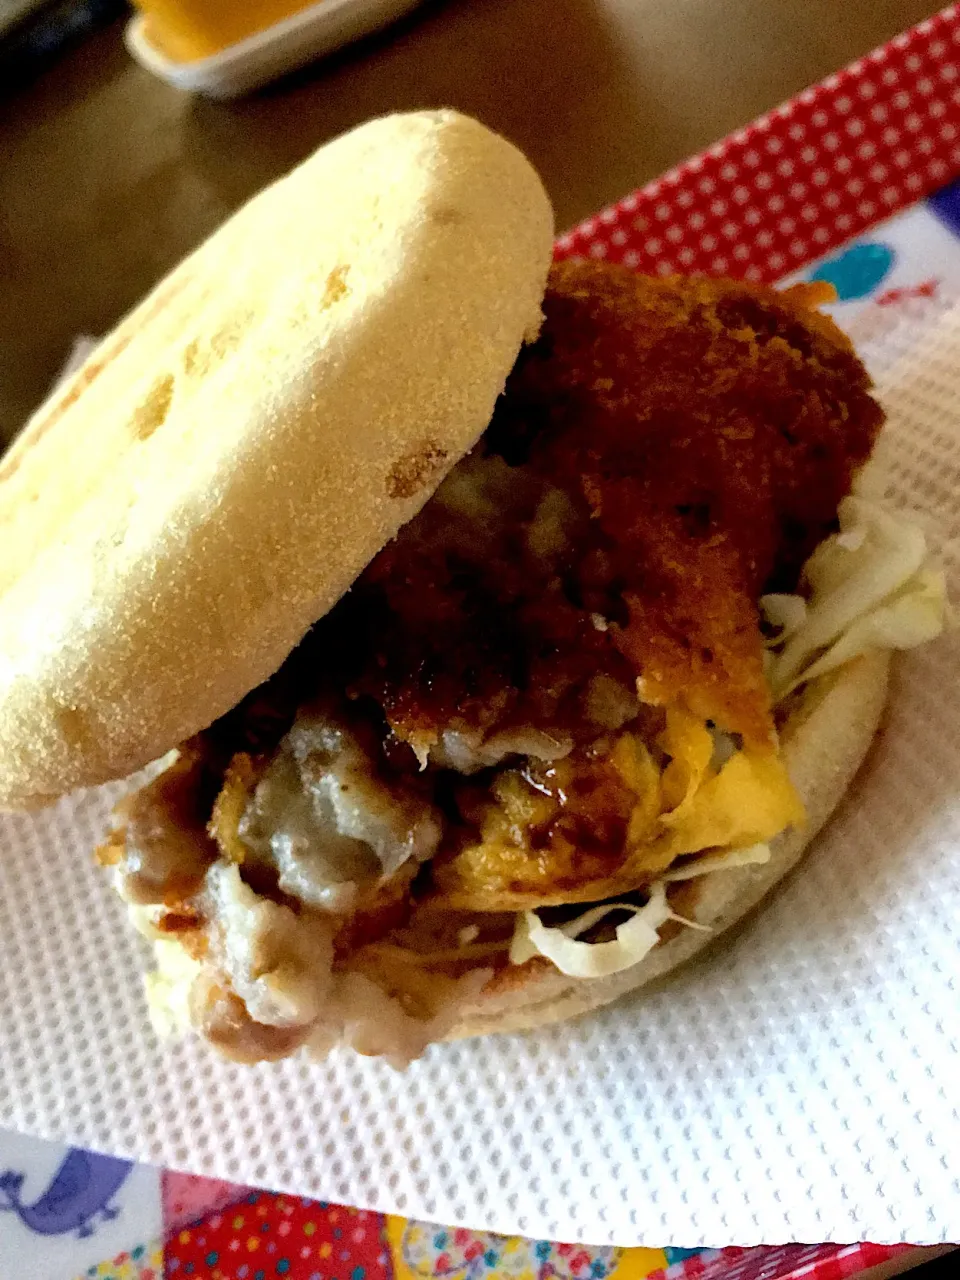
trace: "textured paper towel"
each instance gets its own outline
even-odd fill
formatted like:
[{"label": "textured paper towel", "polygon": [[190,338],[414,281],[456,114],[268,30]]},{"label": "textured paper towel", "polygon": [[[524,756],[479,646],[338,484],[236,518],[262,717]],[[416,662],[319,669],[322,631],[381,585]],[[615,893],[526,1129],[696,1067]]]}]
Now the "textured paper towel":
[{"label": "textured paper towel", "polygon": [[[344,1055],[321,1067],[292,1062],[247,1070],[222,1063],[191,1043],[160,1047],[147,1024],[138,971],[147,958],[90,856],[115,791],[87,794],[34,817],[0,817],[0,1123],[169,1166],[474,1228],[621,1244],[851,1240],[934,1242],[960,1239],[960,1149],[957,954],[960,937],[960,662],[955,638],[948,637],[899,663],[887,726],[853,794],[802,870],[733,943],[652,994],[559,1029],[435,1048],[406,1074]],[[960,508],[960,307],[862,337],[893,417],[887,454],[894,502],[920,513],[956,577]]]}]

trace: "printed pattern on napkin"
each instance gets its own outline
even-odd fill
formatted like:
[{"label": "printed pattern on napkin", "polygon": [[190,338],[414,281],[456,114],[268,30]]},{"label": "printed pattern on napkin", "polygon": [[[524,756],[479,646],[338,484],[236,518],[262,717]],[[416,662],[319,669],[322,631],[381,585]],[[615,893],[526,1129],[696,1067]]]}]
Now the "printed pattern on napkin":
[{"label": "printed pattern on napkin", "polygon": [[[168,1226],[162,1275],[171,1280],[268,1280],[474,1280],[842,1280],[895,1255],[899,1248],[868,1244],[848,1246],[821,1245],[750,1249],[731,1247],[715,1250],[619,1248],[534,1240],[389,1217],[293,1197],[248,1193],[242,1200],[175,1229]],[[86,1273],[102,1280],[154,1280],[153,1272],[134,1270],[145,1251],[136,1248]]]},{"label": "printed pattern on napkin", "polygon": [[236,1202],[253,1189],[214,1179],[170,1171],[162,1171],[161,1178],[164,1230],[167,1235],[174,1234],[181,1228],[205,1216],[225,1205]]},{"label": "printed pattern on napkin", "polygon": [[212,1280],[262,1280],[286,1277],[292,1280],[315,1275],[343,1280],[390,1280],[392,1269],[381,1215],[266,1192],[250,1192],[243,1200],[170,1236],[165,1253],[165,1274],[178,1280],[185,1275],[210,1276]]},{"label": "printed pattern on napkin", "polygon": [[[145,1244],[138,1244],[122,1251],[113,1257],[89,1268],[75,1278],[75,1280],[164,1280],[164,1247],[162,1241],[153,1241]],[[58,1274],[54,1280],[61,1280]],[[202,1276],[197,1280],[203,1280]]]},{"label": "printed pattern on napkin", "polygon": [[[163,1228],[158,1171],[109,1156],[37,1140],[0,1129],[0,1275],[6,1280],[66,1280],[88,1267],[96,1275],[101,1259],[129,1253],[144,1241],[158,1241]],[[123,1275],[140,1280],[151,1269],[150,1258],[156,1256],[160,1245],[144,1246]],[[141,1280],[160,1280],[156,1270]]]},{"label": "printed pattern on napkin", "polygon": [[932,198],[913,206],[873,228],[846,245],[830,250],[820,261],[786,277],[784,284],[801,279],[826,281],[835,287],[839,298],[825,307],[857,342],[875,339],[883,332],[889,331],[907,317],[911,325],[923,324],[938,310],[960,295],[960,247],[956,222],[944,218],[943,209],[960,202],[960,182],[954,181]]}]

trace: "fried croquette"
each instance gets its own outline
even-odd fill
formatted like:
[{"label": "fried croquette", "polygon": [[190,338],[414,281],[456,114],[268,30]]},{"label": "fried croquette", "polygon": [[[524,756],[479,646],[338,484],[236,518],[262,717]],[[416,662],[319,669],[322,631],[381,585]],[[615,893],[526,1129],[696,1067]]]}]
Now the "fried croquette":
[{"label": "fried croquette", "polygon": [[[783,292],[733,281],[647,278],[600,262],[566,262],[553,266],[544,303],[545,321],[539,341],[520,356],[475,460],[463,465],[416,520],[376,559],[329,624],[352,638],[355,690],[374,696],[400,740],[437,743],[451,726],[486,737],[521,724],[565,740],[578,738],[596,674],[631,690],[638,679],[643,702],[664,705],[680,697],[693,712],[756,745],[773,741],[757,605],[762,590],[793,590],[803,560],[832,528],[855,469],[867,459],[883,418],[862,365],[833,321],[811,309],[805,287]],[[462,510],[457,504],[469,467],[485,489],[488,511]]]}]

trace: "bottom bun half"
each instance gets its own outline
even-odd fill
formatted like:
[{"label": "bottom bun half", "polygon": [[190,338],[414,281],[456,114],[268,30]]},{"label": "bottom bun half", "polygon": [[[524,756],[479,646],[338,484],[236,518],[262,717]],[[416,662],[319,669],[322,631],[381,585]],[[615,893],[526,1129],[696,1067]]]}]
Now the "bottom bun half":
[{"label": "bottom bun half", "polygon": [[694,882],[699,890],[692,908],[684,903],[685,914],[710,930],[684,929],[663,941],[635,965],[614,975],[592,979],[571,978],[557,971],[549,961],[538,958],[498,974],[446,1038],[450,1039],[522,1031],[573,1018],[602,1007],[668,974],[741,921],[798,862],[804,851],[838,805],[864,759],[878,727],[887,695],[890,653],[882,652],[861,657],[809,686],[781,730],[781,752],[808,815],[804,827],[790,830],[771,842],[771,859],[766,863],[713,872]]}]

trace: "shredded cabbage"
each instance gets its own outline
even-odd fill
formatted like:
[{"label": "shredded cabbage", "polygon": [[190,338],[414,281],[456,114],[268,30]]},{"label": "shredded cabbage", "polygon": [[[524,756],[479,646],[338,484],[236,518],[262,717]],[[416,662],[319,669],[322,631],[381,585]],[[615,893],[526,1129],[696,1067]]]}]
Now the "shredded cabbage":
[{"label": "shredded cabbage", "polygon": [[[635,965],[659,943],[658,929],[671,918],[693,928],[708,931],[708,927],[674,914],[667,902],[665,884],[659,880],[651,888],[648,902],[642,907],[635,904],[615,902],[599,904],[563,925],[552,927],[545,926],[535,911],[527,911],[518,917],[510,953],[511,963],[520,965],[538,954],[550,960],[561,973],[575,978],[599,978],[617,973]],[[580,942],[577,937],[615,910],[631,912],[631,918],[617,926],[614,940],[596,943]]]},{"label": "shredded cabbage", "polygon": [[[675,914],[666,902],[666,884],[769,860],[768,835],[804,818],[777,758],[755,758],[742,751],[717,755],[717,744],[706,727],[679,707],[667,710],[667,724],[658,744],[671,759],[657,785],[646,789],[660,801],[655,819],[667,829],[666,840],[678,856],[708,848],[716,850],[661,874],[644,906],[614,901],[593,907],[562,926],[547,927],[533,909],[518,916],[509,956],[515,965],[541,954],[567,976],[585,978],[608,976],[633,966],[658,944],[660,927],[671,918],[698,929],[706,927]],[[861,490],[839,504],[839,532],[823,542],[808,560],[803,575],[809,594],[774,594],[760,600],[764,617],[779,633],[768,643],[767,668],[775,699],[782,699],[800,684],[824,674],[871,650],[911,648],[934,638],[944,629],[948,610],[944,572],[930,564],[924,531],[886,511]],[[614,910],[630,913],[609,942],[587,943],[578,938]],[[650,815],[646,815],[638,836],[649,839]]]},{"label": "shredded cabbage", "polygon": [[807,604],[803,597],[793,594],[775,594],[764,596],[761,602],[766,621],[777,630],[777,635],[767,643],[768,647],[779,647],[791,636],[803,626],[807,618]]},{"label": "shredded cabbage", "polygon": [[810,590],[809,599],[779,595],[763,597],[760,604],[768,621],[781,629],[768,673],[775,698],[780,700],[803,682],[832,670],[866,652],[879,649],[906,649],[934,638],[943,631],[947,606],[944,574],[930,565],[923,530],[898,518],[865,497],[851,495],[839,505],[840,532],[821,543],[805,565],[804,575]]},{"label": "shredded cabbage", "polygon": [[941,570],[923,569],[878,608],[858,619],[803,674],[803,680],[814,679],[866,652],[881,649],[904,649],[917,646],[935,638],[943,631],[945,617],[946,591],[945,575]]},{"label": "shredded cabbage", "polygon": [[681,867],[670,869],[661,877],[664,883],[686,881],[708,873],[750,865],[761,865],[770,861],[771,853],[768,843],[758,843],[744,848],[733,849],[699,857],[694,861]]}]

